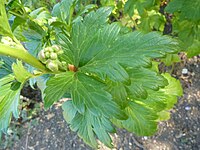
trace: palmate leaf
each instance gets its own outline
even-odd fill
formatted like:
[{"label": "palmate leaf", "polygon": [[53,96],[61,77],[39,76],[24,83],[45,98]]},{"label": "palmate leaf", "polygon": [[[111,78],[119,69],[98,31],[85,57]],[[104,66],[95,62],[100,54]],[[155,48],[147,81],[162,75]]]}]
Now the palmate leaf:
[{"label": "palmate leaf", "polygon": [[[167,36],[163,36],[158,33],[154,32],[146,34],[140,32],[122,33],[119,24],[115,23],[110,24],[106,22],[112,10],[107,7],[91,12],[82,19],[76,20],[72,25],[72,29],[70,36],[58,35],[58,44],[62,46],[64,53],[61,57],[61,61],[65,61],[77,69],[73,72],[60,73],[52,77],[47,81],[47,86],[45,90],[46,95],[44,99],[47,107],[48,107],[63,96],[66,92],[71,94],[72,101],[63,104],[64,114],[66,121],[70,123],[73,130],[78,132],[79,136],[83,138],[85,142],[96,148],[95,136],[108,146],[111,146],[107,131],[110,131],[103,125],[108,123],[112,119],[114,123],[119,122],[125,128],[130,131],[134,132],[139,135],[148,135],[153,134],[156,130],[159,116],[158,113],[167,107],[166,97],[166,93],[160,90],[170,83],[162,76],[157,73],[154,69],[150,68],[152,64],[152,59],[164,57],[167,53],[175,53],[177,50],[177,42]],[[164,96],[156,96],[161,92]],[[102,129],[102,134],[98,129]],[[162,109],[159,109],[159,104]],[[151,108],[154,104],[156,106]]]}]

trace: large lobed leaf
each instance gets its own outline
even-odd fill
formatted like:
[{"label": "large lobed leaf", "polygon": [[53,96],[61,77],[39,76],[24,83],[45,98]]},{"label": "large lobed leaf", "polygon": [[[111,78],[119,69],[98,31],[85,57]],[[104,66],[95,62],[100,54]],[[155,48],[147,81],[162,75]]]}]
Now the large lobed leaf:
[{"label": "large lobed leaf", "polygon": [[[66,120],[70,124],[73,131],[77,131],[79,135],[87,143],[93,147],[97,147],[95,137],[99,138],[104,143],[110,147],[112,146],[108,133],[113,131],[109,123],[112,118],[113,124],[118,124],[130,131],[134,132],[139,135],[151,135],[156,131],[158,119],[160,118],[161,111],[172,107],[174,101],[168,101],[167,88],[171,88],[175,80],[169,82],[167,77],[158,74],[158,72],[151,68],[151,64],[152,59],[161,58],[170,53],[175,53],[177,50],[177,42],[169,37],[161,35],[155,32],[145,34],[137,31],[125,34],[121,32],[121,28],[117,23],[107,24],[108,18],[112,9],[105,7],[91,12],[82,19],[77,19],[73,24],[70,36],[58,35],[59,38],[58,43],[62,46],[64,53],[61,59],[77,68],[74,73],[69,71],[52,76],[47,82],[45,92],[45,106],[50,107],[53,103],[61,98],[66,93],[70,93],[73,101],[68,101],[63,104],[64,116]],[[174,95],[172,99],[177,96],[179,95]],[[107,129],[108,125],[111,128]]]}]

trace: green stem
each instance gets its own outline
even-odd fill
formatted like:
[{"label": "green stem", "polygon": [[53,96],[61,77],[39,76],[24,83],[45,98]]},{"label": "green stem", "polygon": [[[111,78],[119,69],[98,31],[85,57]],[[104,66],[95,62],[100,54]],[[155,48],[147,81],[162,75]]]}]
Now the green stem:
[{"label": "green stem", "polygon": [[45,73],[50,72],[46,67],[44,64],[43,64],[37,59],[30,54],[25,50],[24,49],[14,48],[7,45],[1,44],[0,45],[0,55],[10,56],[11,57],[21,60],[26,63],[29,64],[34,67]]}]

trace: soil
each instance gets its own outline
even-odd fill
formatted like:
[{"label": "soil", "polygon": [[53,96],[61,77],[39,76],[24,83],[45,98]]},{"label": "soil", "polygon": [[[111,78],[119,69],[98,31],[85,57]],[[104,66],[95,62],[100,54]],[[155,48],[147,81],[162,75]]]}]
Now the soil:
[{"label": "soil", "polygon": [[[160,122],[158,132],[154,136],[148,137],[138,137],[133,134],[121,129],[119,129],[117,133],[112,136],[114,145],[116,150],[200,150],[200,57],[195,57],[192,59],[186,59],[184,55],[182,55],[182,62],[175,65],[175,68],[172,75],[180,80],[183,86],[184,90],[184,95],[180,98],[175,106],[171,111],[171,119],[165,122]],[[39,112],[30,120],[22,121],[19,127],[23,131],[18,135],[19,139],[14,141],[11,146],[3,149],[14,150],[89,150],[91,149],[78,137],[76,133],[72,132],[69,127],[64,120],[62,115],[61,104],[57,103],[54,107],[46,111],[43,110]],[[29,93],[29,99],[36,99],[37,103],[40,103],[39,107],[43,108],[42,104],[38,96],[34,97],[30,96],[33,91],[27,91],[22,94],[27,96],[26,92]],[[101,145],[100,150],[107,150],[107,148]],[[164,69],[168,70],[171,68],[166,68]]]}]

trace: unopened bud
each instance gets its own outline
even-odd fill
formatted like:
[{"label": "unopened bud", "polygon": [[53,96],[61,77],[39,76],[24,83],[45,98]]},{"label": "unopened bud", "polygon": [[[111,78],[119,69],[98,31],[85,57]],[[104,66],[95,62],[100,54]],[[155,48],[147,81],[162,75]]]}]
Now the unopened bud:
[{"label": "unopened bud", "polygon": [[50,52],[45,52],[45,56],[46,58],[50,58]]},{"label": "unopened bud", "polygon": [[41,50],[38,55],[38,57],[41,62],[45,62],[46,60],[46,59],[45,55],[44,50]]},{"label": "unopened bud", "polygon": [[46,47],[45,50],[45,52],[53,52],[54,51],[52,47]]},{"label": "unopened bud", "polygon": [[52,72],[58,71],[58,63],[57,65],[56,61],[52,60],[48,61],[47,62],[46,67],[52,71],[54,71]]},{"label": "unopened bud", "polygon": [[51,53],[50,54],[50,59],[55,60],[57,59],[57,54],[53,52]]},{"label": "unopened bud", "polygon": [[52,47],[55,52],[59,51],[60,50],[61,50],[60,46],[56,45],[53,45]]},{"label": "unopened bud", "polygon": [[53,45],[52,48],[53,48],[55,53],[57,53],[57,55],[63,54],[63,51],[60,46],[56,45]]}]

